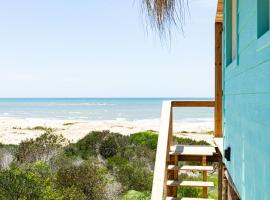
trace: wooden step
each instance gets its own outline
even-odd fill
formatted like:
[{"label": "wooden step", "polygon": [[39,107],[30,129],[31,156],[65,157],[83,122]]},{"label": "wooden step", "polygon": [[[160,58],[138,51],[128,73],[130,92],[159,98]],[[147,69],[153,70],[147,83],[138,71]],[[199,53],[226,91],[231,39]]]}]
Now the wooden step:
[{"label": "wooden step", "polygon": [[172,145],[170,149],[170,155],[182,155],[199,156],[212,156],[215,152],[216,154],[215,148],[211,146],[207,146],[191,145]]},{"label": "wooden step", "polygon": [[168,170],[180,170],[178,171],[182,170],[189,171],[195,170],[193,171],[212,171],[214,170],[213,166],[195,166],[185,165],[181,166],[173,165],[168,165]]},{"label": "wooden step", "polygon": [[[213,200],[215,199],[200,198],[191,198],[183,197],[185,198],[181,198],[181,200]],[[173,197],[167,197],[166,200],[180,200],[179,198]]]},{"label": "wooden step", "polygon": [[167,186],[173,186],[188,187],[213,187],[214,185],[214,183],[213,182],[199,181],[182,181],[168,180],[167,182]]},{"label": "wooden step", "polygon": [[189,198],[185,197],[180,200],[213,200],[215,199],[202,198]]}]

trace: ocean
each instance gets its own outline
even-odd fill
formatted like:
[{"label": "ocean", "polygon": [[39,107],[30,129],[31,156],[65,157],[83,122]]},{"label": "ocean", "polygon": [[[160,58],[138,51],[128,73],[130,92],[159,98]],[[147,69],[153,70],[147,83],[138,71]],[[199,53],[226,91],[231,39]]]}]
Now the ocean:
[{"label": "ocean", "polygon": [[[161,114],[162,101],[170,99],[166,98],[2,98],[0,101],[0,117],[23,118],[38,118],[72,120],[129,120],[127,121],[150,119],[159,119]],[[198,122],[211,121],[213,120],[214,112],[213,108],[174,108],[174,120],[192,122]],[[200,98],[203,100],[213,100],[210,98]],[[191,98],[184,98],[186,100],[194,100]],[[183,98],[174,98],[180,100]]]}]

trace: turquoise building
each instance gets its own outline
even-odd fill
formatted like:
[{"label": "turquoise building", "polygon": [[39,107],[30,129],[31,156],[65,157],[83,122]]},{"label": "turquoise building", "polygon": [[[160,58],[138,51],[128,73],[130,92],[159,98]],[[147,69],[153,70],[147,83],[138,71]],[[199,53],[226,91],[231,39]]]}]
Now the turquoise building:
[{"label": "turquoise building", "polygon": [[241,199],[250,200],[270,200],[270,104],[270,35],[269,26],[270,22],[269,5],[269,0],[224,0],[223,46],[223,127],[224,151],[230,147],[230,161],[224,159],[226,167]]},{"label": "turquoise building", "polygon": [[[217,12],[215,20],[215,99],[211,101],[204,101],[200,100],[192,101],[175,100],[163,103],[162,113],[153,183],[151,200],[164,200],[165,195],[167,200],[203,200],[210,199],[208,193],[215,184],[207,179],[209,169],[213,169],[214,162],[218,168],[218,184],[218,200],[270,200],[270,5],[269,0],[217,0]],[[213,144],[206,146],[196,146],[184,144],[173,144],[173,109],[177,107],[214,107],[215,112],[214,121],[215,126]],[[198,198],[198,195],[193,198],[180,196],[178,191],[182,188],[191,188],[189,187],[202,188],[202,198]],[[201,171],[202,176],[200,180],[191,181],[178,176],[184,170]],[[190,165],[186,166],[186,161],[196,161],[199,166]]]}]

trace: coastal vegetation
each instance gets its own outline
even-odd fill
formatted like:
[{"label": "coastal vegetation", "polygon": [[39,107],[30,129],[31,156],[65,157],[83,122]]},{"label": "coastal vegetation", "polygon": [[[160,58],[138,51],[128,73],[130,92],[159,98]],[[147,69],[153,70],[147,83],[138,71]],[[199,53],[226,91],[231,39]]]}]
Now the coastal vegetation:
[{"label": "coastal vegetation", "polygon": [[[12,200],[15,199],[26,200],[30,199],[59,200],[89,200],[93,199],[100,200],[149,200],[152,186],[153,172],[158,136],[154,131],[147,131],[133,134],[129,136],[125,136],[118,133],[112,133],[108,131],[93,131],[77,142],[73,143],[68,142],[63,136],[54,134],[52,129],[44,127],[40,128],[45,132],[40,137],[23,141],[18,145],[0,145],[0,199]],[[179,191],[179,196],[183,195],[190,196],[199,196],[202,190],[190,188]],[[185,144],[208,144],[203,141],[197,142],[193,140],[181,138],[174,138],[176,143]],[[193,179],[186,174],[186,178]]]}]

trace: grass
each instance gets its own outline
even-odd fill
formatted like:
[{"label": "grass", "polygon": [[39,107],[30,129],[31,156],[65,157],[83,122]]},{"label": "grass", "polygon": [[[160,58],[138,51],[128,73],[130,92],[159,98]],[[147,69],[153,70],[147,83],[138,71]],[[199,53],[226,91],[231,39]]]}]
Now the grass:
[{"label": "grass", "polygon": [[74,122],[67,122],[69,123],[64,123],[63,126],[67,126],[74,125],[76,123]]},{"label": "grass", "polygon": [[26,128],[29,130],[35,130],[48,132],[52,132],[56,130],[56,129],[48,127],[40,126],[36,126],[32,128]]}]

